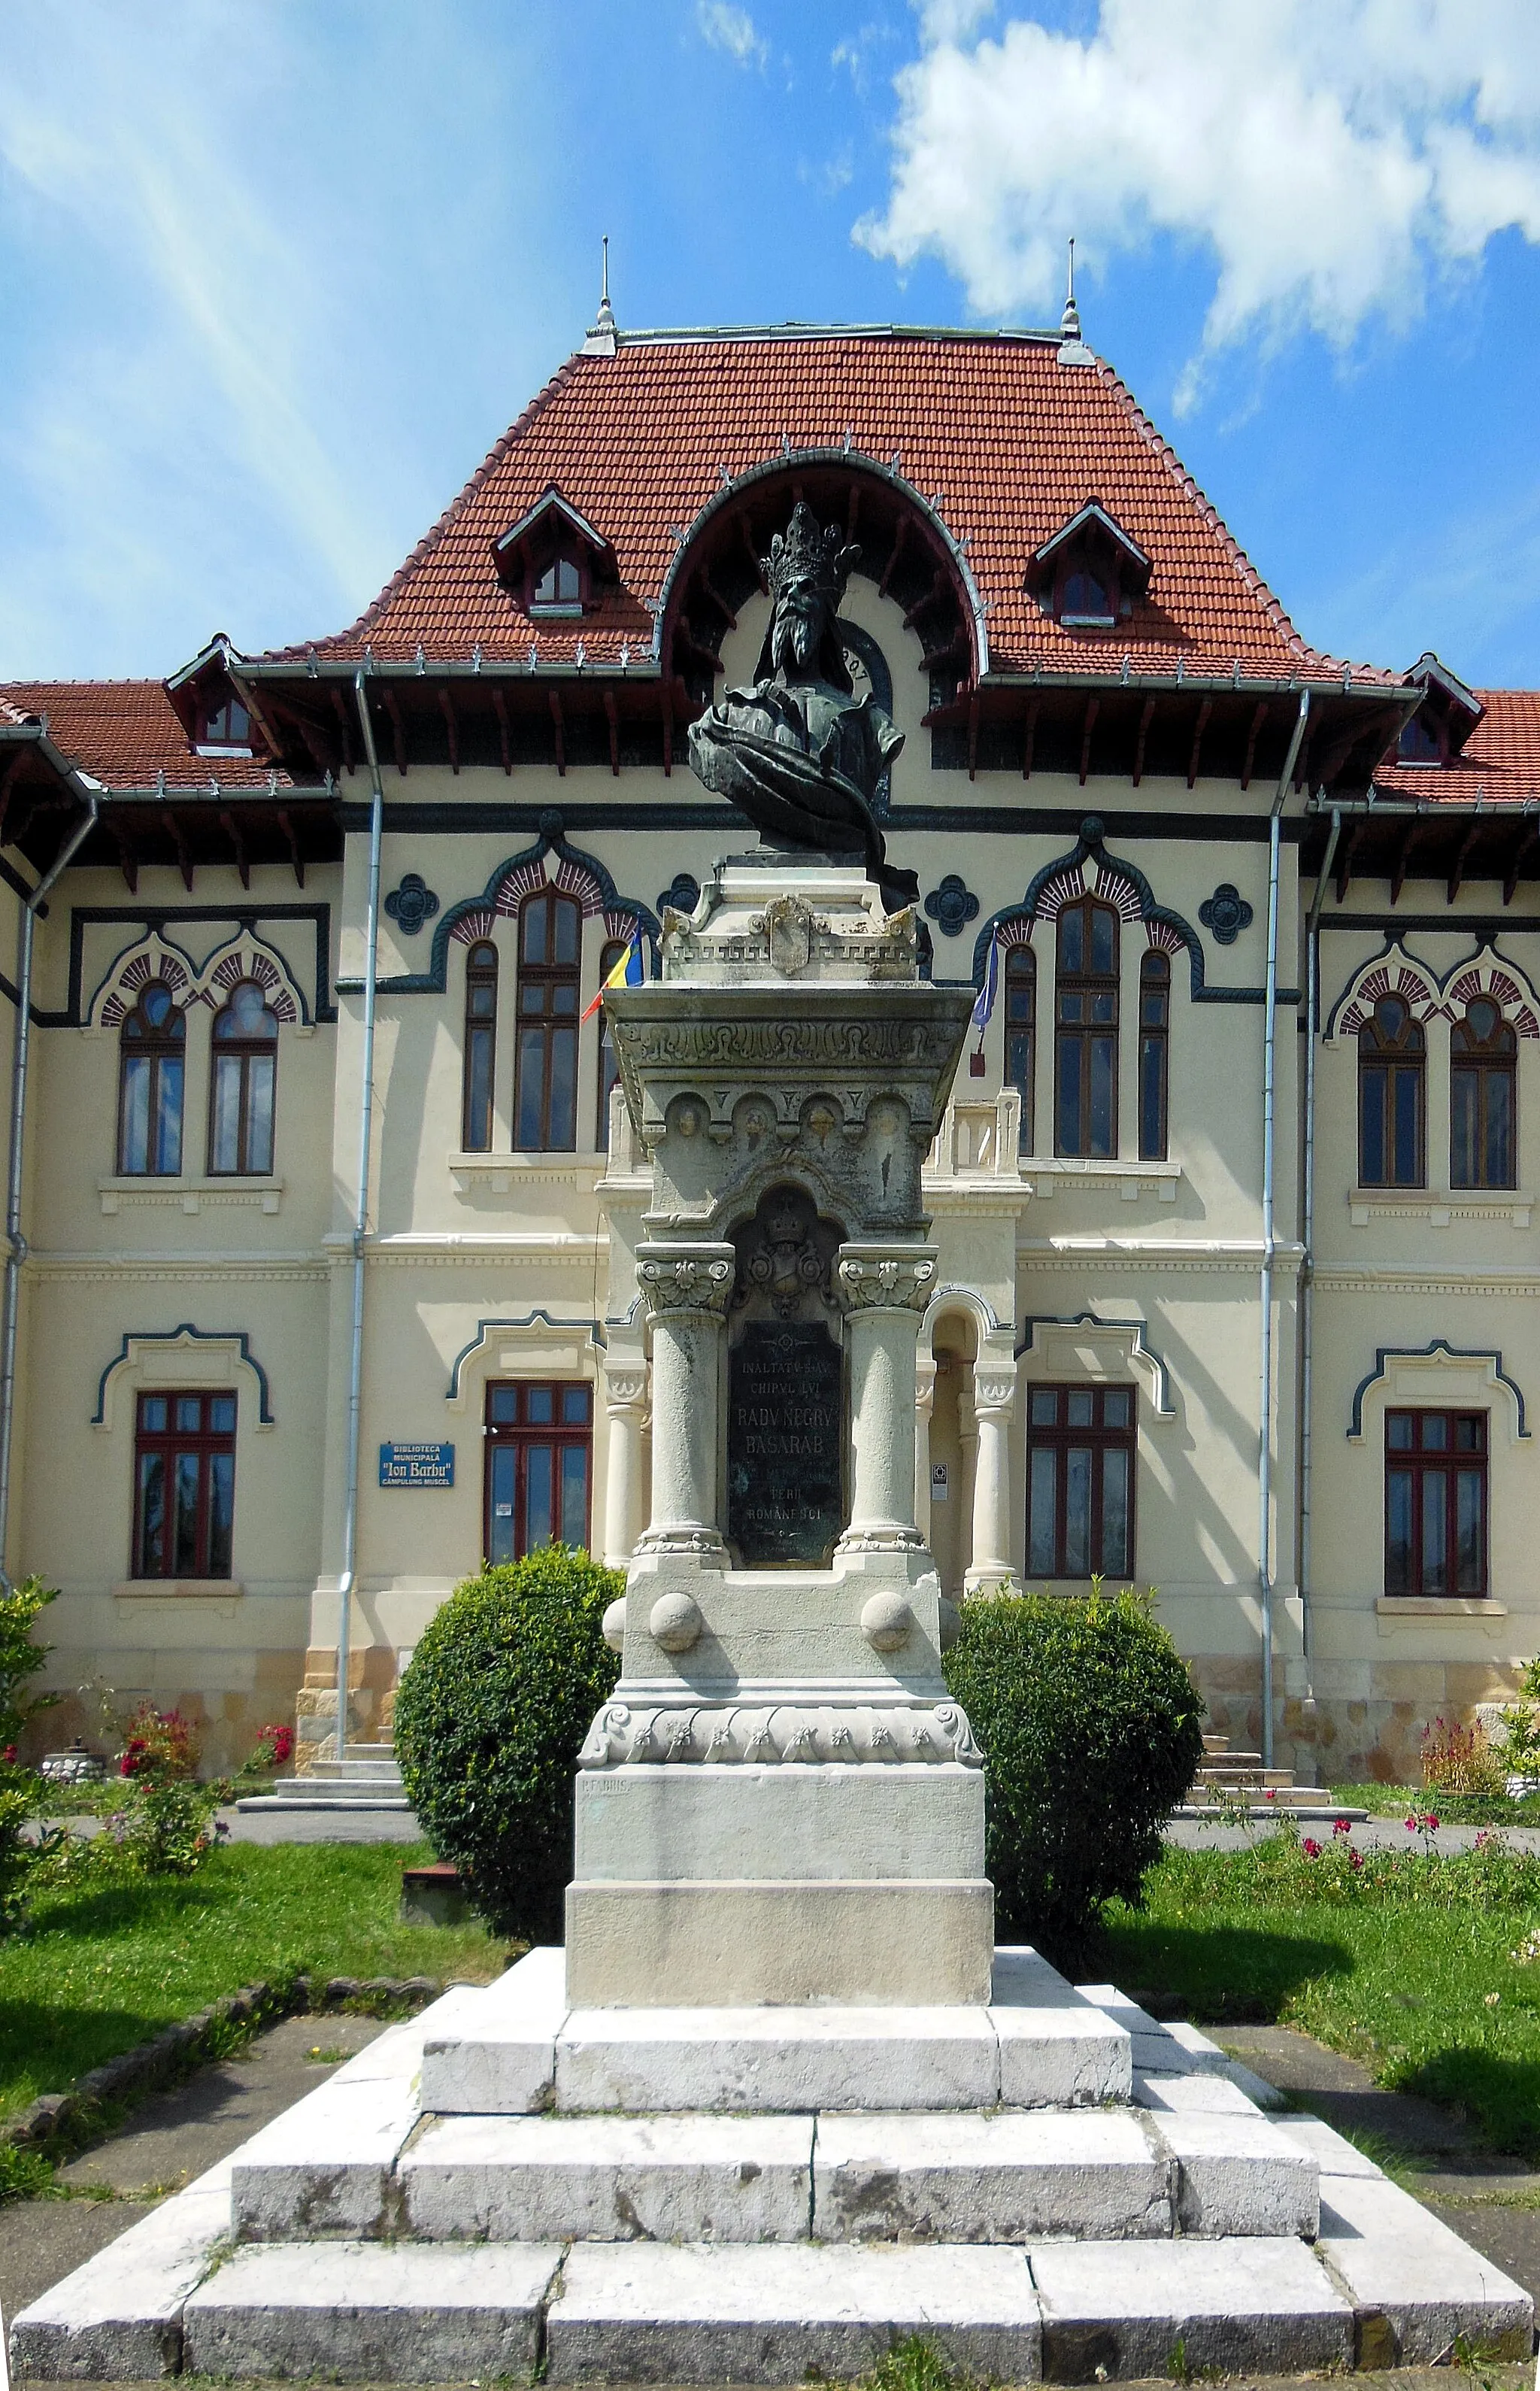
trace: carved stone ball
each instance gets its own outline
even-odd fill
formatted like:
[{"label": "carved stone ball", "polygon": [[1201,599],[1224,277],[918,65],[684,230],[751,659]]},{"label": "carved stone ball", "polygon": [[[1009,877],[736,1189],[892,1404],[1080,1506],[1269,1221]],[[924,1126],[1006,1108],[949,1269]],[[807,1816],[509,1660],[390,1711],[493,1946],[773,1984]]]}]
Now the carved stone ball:
[{"label": "carved stone ball", "polygon": [[897,1651],[907,1641],[915,1623],[914,1613],[904,1596],[894,1591],[873,1593],[863,1608],[859,1621],[863,1634],[874,1649],[880,1652]]},{"label": "carved stone ball", "polygon": [[651,1609],[648,1624],[652,1638],[668,1653],[681,1653],[691,1648],[699,1637],[704,1622],[699,1607],[688,1594],[674,1593],[661,1596]]},{"label": "carved stone ball", "polygon": [[619,1596],[606,1607],[602,1621],[602,1634],[607,1644],[617,1652],[622,1651],[626,1621],[626,1604],[624,1596]]}]

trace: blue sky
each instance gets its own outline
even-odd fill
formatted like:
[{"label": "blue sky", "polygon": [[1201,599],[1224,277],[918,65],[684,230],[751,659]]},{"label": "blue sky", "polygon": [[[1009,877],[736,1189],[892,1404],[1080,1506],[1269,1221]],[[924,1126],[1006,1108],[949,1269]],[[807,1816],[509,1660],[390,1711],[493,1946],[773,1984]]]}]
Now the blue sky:
[{"label": "blue sky", "polygon": [[1518,0],[6,0],[0,119],[0,679],[168,672],[220,628],[249,649],[337,629],[372,596],[591,320],[603,231],[622,326],[815,320],[1055,322],[1067,233],[1076,232],[1085,335],[1123,374],[1313,641],[1349,657],[1406,665],[1427,645],[1477,683],[1540,684],[1540,11]]}]

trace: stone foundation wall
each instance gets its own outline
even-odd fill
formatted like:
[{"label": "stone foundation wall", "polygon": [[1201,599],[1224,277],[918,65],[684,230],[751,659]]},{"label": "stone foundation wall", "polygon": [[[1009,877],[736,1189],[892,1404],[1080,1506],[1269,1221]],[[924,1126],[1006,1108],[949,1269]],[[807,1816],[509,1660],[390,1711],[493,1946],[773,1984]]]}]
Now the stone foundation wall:
[{"label": "stone foundation wall", "polygon": [[[313,1646],[305,1653],[303,1682],[295,1699],[295,1773],[311,1773],[318,1761],[333,1759],[336,1753],[337,1648]],[[355,1742],[389,1741],[392,1729],[396,1675],[395,1648],[382,1646],[353,1646],[349,1654],[348,1740]]]},{"label": "stone foundation wall", "polygon": [[[1520,1665],[1500,1661],[1452,1662],[1422,1661],[1322,1661],[1312,1669],[1307,1686],[1303,1664],[1278,1662],[1277,1681],[1281,1688],[1276,1723],[1276,1764],[1292,1770],[1301,1784],[1421,1784],[1422,1729],[1437,1718],[1470,1725],[1480,1704],[1510,1701],[1519,1692]],[[1260,1751],[1262,1725],[1260,1663],[1251,1660],[1187,1656],[1190,1672],[1208,1706],[1204,1731],[1228,1737],[1233,1750]]]}]

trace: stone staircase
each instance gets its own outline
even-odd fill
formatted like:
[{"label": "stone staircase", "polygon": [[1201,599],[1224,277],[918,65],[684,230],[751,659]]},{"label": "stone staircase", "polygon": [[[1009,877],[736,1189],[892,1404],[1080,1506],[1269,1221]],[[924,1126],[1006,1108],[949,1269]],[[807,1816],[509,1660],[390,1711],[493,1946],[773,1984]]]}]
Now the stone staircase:
[{"label": "stone staircase", "polygon": [[391,1742],[352,1743],[340,1763],[335,1758],[315,1760],[308,1773],[276,1781],[268,1792],[242,1798],[237,1804],[238,1811],[270,1815],[280,1812],[408,1812],[411,1806],[404,1792]]},{"label": "stone staircase", "polygon": [[1369,1815],[1362,1809],[1342,1806],[1327,1789],[1296,1785],[1292,1770],[1264,1768],[1260,1752],[1232,1751],[1227,1736],[1204,1734],[1204,1759],[1198,1770],[1187,1802],[1175,1815],[1198,1817],[1223,1806],[1244,1805],[1252,1818],[1264,1818],[1283,1812],[1305,1819],[1361,1821]]},{"label": "stone staircase", "polygon": [[242,2380],[295,2374],[376,2384],[541,2376],[554,2384],[783,2385],[860,2375],[896,2337],[919,2333],[969,2373],[1013,2383],[1430,2364],[1462,2333],[1495,2358],[1530,2354],[1531,2299],[1319,2121],[1264,2114],[1269,2090],[1190,2026],[1163,2027],[1110,1985],[1071,1986],[1030,1949],[1001,1949],[986,2007],[572,2010],[560,1949],[536,1949],[491,1988],[457,1987],[413,2023],[389,2030],[323,2086],[16,2318],[10,2341],[16,2378],[129,2380],[180,2372]]}]

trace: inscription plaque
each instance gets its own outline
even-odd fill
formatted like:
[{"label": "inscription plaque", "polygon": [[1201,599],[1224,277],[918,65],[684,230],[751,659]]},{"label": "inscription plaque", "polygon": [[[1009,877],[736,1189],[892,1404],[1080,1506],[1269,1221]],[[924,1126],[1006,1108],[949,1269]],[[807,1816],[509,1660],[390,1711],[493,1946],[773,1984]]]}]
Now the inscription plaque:
[{"label": "inscription plaque", "polygon": [[727,1439],[728,1535],[744,1567],[827,1567],[845,1522],[842,1479],[843,1412],[841,1348],[823,1323],[761,1321],[746,1324],[730,1355]]}]

